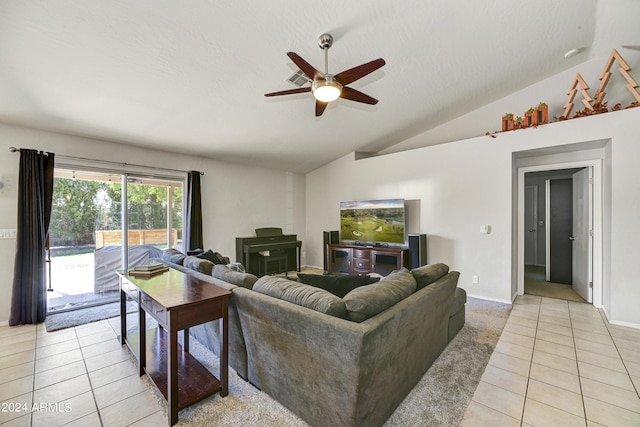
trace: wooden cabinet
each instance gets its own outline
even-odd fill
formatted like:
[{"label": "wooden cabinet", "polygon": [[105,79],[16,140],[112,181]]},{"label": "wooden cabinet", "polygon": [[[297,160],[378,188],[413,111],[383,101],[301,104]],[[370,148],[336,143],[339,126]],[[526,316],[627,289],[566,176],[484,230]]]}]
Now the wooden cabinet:
[{"label": "wooden cabinet", "polygon": [[404,267],[408,267],[408,250],[404,248],[370,247],[336,244],[330,244],[326,246],[327,256],[327,270],[331,273],[339,273],[355,275],[361,275],[371,273],[376,273],[385,276],[397,269]]}]

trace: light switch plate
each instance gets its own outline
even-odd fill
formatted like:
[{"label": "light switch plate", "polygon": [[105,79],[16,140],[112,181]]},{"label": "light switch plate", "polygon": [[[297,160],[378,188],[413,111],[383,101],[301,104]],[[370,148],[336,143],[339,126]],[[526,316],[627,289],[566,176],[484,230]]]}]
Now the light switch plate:
[{"label": "light switch plate", "polygon": [[15,239],[16,237],[16,229],[0,229],[0,239]]}]

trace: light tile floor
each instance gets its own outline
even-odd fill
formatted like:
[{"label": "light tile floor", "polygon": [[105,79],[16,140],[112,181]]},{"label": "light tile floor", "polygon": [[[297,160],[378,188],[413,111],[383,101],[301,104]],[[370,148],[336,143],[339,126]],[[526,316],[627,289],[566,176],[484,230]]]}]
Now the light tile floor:
[{"label": "light tile floor", "polygon": [[640,330],[609,324],[602,312],[588,304],[571,302],[530,295],[517,297],[503,332],[461,423],[463,427],[491,426],[640,426]]},{"label": "light tile floor", "polygon": [[44,324],[13,327],[0,327],[0,408],[0,425],[4,426],[110,426],[161,426],[168,424],[162,407],[151,391],[149,382],[140,380],[128,349],[120,346],[118,339],[120,321],[117,317],[112,319],[47,333]]},{"label": "light tile floor", "polygon": [[[517,298],[504,330],[462,421],[461,426],[640,426],[640,330],[608,324],[600,311],[589,305],[526,295]],[[117,338],[120,322],[115,318],[47,334],[43,324],[15,327],[0,327],[0,406],[0,425],[5,426],[153,426],[166,425],[166,418],[147,381],[141,381],[127,349],[121,347]]]}]

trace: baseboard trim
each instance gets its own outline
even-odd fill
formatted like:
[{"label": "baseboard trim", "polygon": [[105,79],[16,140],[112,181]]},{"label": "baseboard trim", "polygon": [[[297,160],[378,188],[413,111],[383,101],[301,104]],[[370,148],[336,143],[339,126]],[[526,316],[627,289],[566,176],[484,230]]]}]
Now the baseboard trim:
[{"label": "baseboard trim", "polygon": [[467,293],[467,296],[473,298],[480,299],[488,301],[496,302],[501,303],[512,305],[513,304],[512,301],[498,299],[490,298],[483,296],[471,294]]},{"label": "baseboard trim", "polygon": [[640,324],[632,323],[630,322],[614,321],[609,320],[609,323],[613,325],[622,326],[631,328],[636,329],[640,329]]}]

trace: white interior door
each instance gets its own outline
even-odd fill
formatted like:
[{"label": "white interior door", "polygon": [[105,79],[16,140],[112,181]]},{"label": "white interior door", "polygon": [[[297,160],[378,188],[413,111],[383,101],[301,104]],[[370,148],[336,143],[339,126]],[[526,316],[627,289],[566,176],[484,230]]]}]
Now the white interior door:
[{"label": "white interior door", "polygon": [[592,167],[587,167],[573,174],[573,231],[572,235],[573,243],[572,270],[572,279],[573,289],[588,302],[592,303],[592,253],[593,249],[592,242],[593,219],[592,214]]}]

